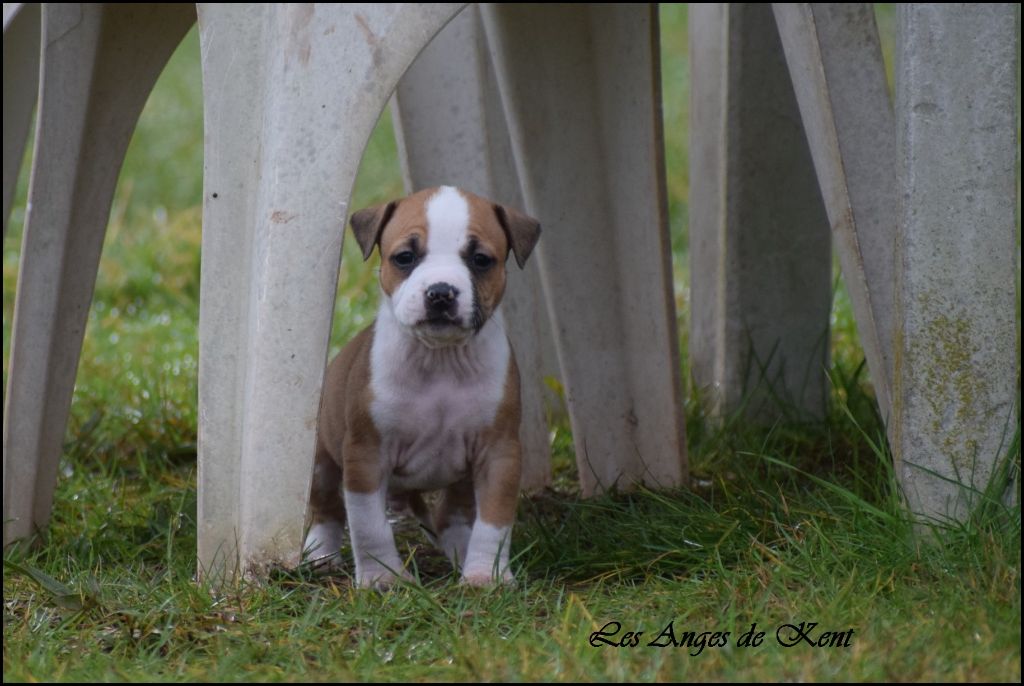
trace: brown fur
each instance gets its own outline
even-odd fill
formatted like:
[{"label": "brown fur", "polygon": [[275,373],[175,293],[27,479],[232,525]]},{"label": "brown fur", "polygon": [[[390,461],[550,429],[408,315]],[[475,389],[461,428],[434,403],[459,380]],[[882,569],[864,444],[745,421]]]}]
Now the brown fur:
[{"label": "brown fur", "polygon": [[485,435],[484,459],[481,464],[474,465],[474,481],[480,498],[479,515],[485,522],[497,526],[511,525],[514,521],[521,474],[521,446],[519,440],[519,431],[521,416],[519,372],[513,355],[510,361],[504,396],[496,415],[494,425]]},{"label": "brown fur", "polygon": [[[374,469],[380,438],[369,412],[372,395],[369,376],[369,357],[374,328],[372,324],[356,336],[329,365],[326,375],[317,438],[317,455],[318,465],[322,463],[322,457],[329,458],[339,469],[337,484],[344,480],[344,488],[355,492],[366,493],[377,491],[381,475]],[[333,513],[341,497],[330,498],[325,495],[319,502],[314,502],[314,521],[316,521],[316,509],[330,509]],[[342,472],[341,468],[347,463],[353,467]],[[334,474],[329,468],[323,467],[326,473]]]}]

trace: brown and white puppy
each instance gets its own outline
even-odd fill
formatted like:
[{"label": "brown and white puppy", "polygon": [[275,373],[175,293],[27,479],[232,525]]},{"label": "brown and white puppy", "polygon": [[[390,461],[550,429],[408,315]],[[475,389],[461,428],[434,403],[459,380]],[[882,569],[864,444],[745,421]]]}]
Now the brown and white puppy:
[{"label": "brown and white puppy", "polygon": [[[381,298],[376,321],[352,340],[328,367],[320,414],[314,479],[311,497],[312,522],[305,546],[316,557],[337,556],[348,520],[359,586],[384,587],[404,572],[386,513],[387,503],[409,505],[453,563],[461,566],[462,582],[475,585],[512,580],[508,559],[520,479],[520,408],[519,375],[498,308],[506,286],[505,262],[510,251],[521,268],[539,238],[540,224],[518,212],[449,186],[421,191],[403,199],[354,213],[350,223],[366,260],[379,245]],[[440,489],[443,493],[431,519],[420,493]]]}]

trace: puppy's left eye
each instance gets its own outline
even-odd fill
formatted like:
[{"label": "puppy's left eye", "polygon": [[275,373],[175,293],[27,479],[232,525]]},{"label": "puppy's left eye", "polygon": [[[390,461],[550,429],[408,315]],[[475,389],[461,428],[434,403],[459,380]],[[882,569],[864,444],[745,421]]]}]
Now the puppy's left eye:
[{"label": "puppy's left eye", "polygon": [[475,269],[483,271],[490,268],[495,263],[495,259],[484,253],[480,253],[478,252],[473,255],[471,259],[472,265]]},{"label": "puppy's left eye", "polygon": [[417,257],[415,253],[409,250],[404,250],[392,256],[391,259],[394,264],[401,269],[409,269],[416,263]]}]

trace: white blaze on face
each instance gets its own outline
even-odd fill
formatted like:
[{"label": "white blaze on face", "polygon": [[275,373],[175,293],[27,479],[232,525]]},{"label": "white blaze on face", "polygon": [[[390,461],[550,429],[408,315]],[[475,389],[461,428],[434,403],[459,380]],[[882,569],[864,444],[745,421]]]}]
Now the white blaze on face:
[{"label": "white blaze on face", "polygon": [[[426,318],[425,293],[430,286],[437,283],[446,283],[457,288],[458,315],[462,320],[463,332],[456,331],[449,334],[455,339],[463,338],[471,333],[473,306],[473,285],[471,275],[460,254],[469,239],[468,233],[470,216],[469,204],[456,188],[444,186],[428,200],[426,208],[427,228],[426,254],[410,275],[395,292],[392,299],[394,313],[400,324],[407,327],[414,327]],[[440,340],[436,343],[455,342]]]},{"label": "white blaze on face", "polygon": [[426,211],[428,226],[428,248],[430,255],[453,255],[458,257],[459,252],[467,241],[470,213],[468,202],[455,187],[443,186],[428,201]]}]

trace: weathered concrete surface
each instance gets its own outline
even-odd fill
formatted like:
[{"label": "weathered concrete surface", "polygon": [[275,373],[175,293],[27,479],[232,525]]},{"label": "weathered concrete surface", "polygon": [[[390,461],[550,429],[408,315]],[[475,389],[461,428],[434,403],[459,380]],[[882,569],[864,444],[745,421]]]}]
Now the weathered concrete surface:
[{"label": "weathered concrete surface", "polygon": [[823,417],[827,396],[828,337],[831,300],[831,249],[829,224],[771,8],[767,4],[692,4],[689,17],[691,80],[690,262],[692,304],[690,346],[692,372],[697,386],[709,392],[719,415],[740,411],[748,418],[769,423],[781,417]]},{"label": "weathered concrete surface", "polygon": [[1020,151],[1015,114],[1017,42],[1019,38],[1019,5],[907,5],[900,6],[898,17],[899,46],[896,94],[899,186],[897,317],[892,442],[898,461],[898,473],[911,510],[925,518],[964,519],[979,501],[978,491],[985,489],[1019,424],[1015,284],[1019,274],[1019,250],[1015,241],[1015,165]]},{"label": "weathered concrete surface", "polygon": [[527,212],[543,221],[542,251],[537,258],[554,332],[572,425],[582,489],[586,495],[639,482],[666,487],[686,483],[685,445],[663,176],[657,14],[653,5],[546,5],[488,5],[481,7]]},{"label": "weathered concrete surface", "polygon": [[112,198],[123,159],[137,119],[159,74],[196,16],[190,5],[48,4],[42,9],[42,63],[36,143],[22,247],[13,325],[3,435],[4,485],[4,544],[29,535],[48,522],[81,348]]},{"label": "weathered concrete surface", "polygon": [[[400,81],[393,107],[393,118],[407,192],[437,185],[453,185],[513,207],[522,208],[523,204],[499,94],[478,10],[474,3],[452,20],[419,56]],[[522,489],[535,491],[551,483],[549,431],[543,378],[559,372],[536,257],[520,272],[511,259],[508,263],[508,283],[502,309],[521,375],[522,418],[520,437],[523,449]]]},{"label": "weathered concrete surface", "polygon": [[203,254],[200,307],[199,564],[202,572],[216,579],[278,563],[290,566],[299,562],[313,462],[315,431],[349,197],[365,145],[397,82],[419,52],[464,5],[458,4],[230,5],[201,3],[199,11],[204,84],[205,157]]},{"label": "weathered concrete surface", "polygon": [[845,281],[882,418],[888,423],[890,417],[893,338],[893,263],[896,208],[895,129],[872,5],[855,3],[775,3],[773,9],[786,56]]},{"label": "weathered concrete surface", "polygon": [[38,91],[41,20],[40,3],[4,3],[3,10],[3,233],[6,237],[10,212],[23,157],[25,143],[30,129]]}]

